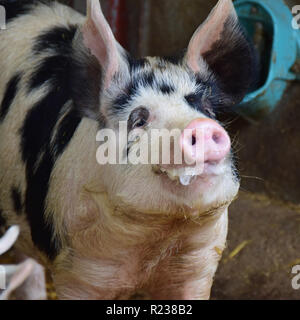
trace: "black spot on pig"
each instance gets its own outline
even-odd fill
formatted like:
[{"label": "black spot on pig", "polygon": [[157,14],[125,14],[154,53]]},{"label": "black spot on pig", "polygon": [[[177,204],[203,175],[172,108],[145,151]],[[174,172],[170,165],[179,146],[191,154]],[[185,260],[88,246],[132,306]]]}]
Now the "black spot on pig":
[{"label": "black spot on pig", "polygon": [[140,87],[140,86],[145,88],[149,87],[153,87],[153,86],[155,83],[155,76],[153,71],[143,73],[141,76],[134,77],[132,84],[133,87],[136,88]]},{"label": "black spot on pig", "polygon": [[41,100],[34,105],[32,109],[28,112],[21,131],[21,137],[22,157],[25,163],[33,167],[38,158],[39,155],[49,144],[54,127],[59,118],[59,114],[62,108],[68,100],[68,96],[61,86],[60,90],[54,88]]},{"label": "black spot on pig", "polygon": [[11,105],[16,95],[18,90],[18,86],[21,79],[21,73],[17,73],[19,74],[14,75],[7,84],[4,94],[3,99],[1,103],[0,112],[0,122],[3,121],[8,112]]},{"label": "black spot on pig", "polygon": [[21,194],[20,190],[19,190],[15,187],[11,189],[11,196],[13,203],[15,212],[19,215],[22,213],[22,205]]},{"label": "black spot on pig", "polygon": [[132,98],[133,94],[129,94],[131,93],[129,92],[125,94],[121,94],[114,100],[113,105],[113,113],[118,113],[123,110],[127,108],[128,105]]},{"label": "black spot on pig", "polygon": [[60,89],[59,85],[61,80],[60,77],[68,70],[70,63],[70,58],[65,56],[60,55],[56,55],[45,58],[32,74],[28,84],[28,92],[29,92],[42,86],[47,82],[57,87],[58,91]]},{"label": "black spot on pig", "polygon": [[[72,41],[75,31],[75,27],[68,31],[60,29],[53,29],[39,36],[36,41],[33,48],[34,53],[38,54],[38,49],[43,50],[47,47],[53,49],[53,54],[43,60],[35,69],[31,76],[28,87],[28,93],[46,84],[48,92],[44,97],[33,106],[27,114],[20,132],[21,136],[21,142],[22,158],[26,165],[26,173],[27,187],[25,195],[25,209],[28,221],[31,227],[32,239],[35,245],[41,250],[45,252],[50,259],[54,259],[59,252],[61,245],[59,239],[55,238],[50,221],[46,221],[45,214],[46,205],[45,201],[48,193],[50,176],[56,161],[63,152],[72,138],[81,120],[81,118],[74,107],[72,74],[74,66],[73,55]],[[65,32],[67,41],[63,42],[59,36],[60,32]]]},{"label": "black spot on pig", "polygon": [[148,62],[147,58],[141,58],[137,59],[133,58],[130,54],[127,53],[125,58],[126,58],[131,72],[137,71],[139,69],[143,69],[147,66],[145,65],[150,65],[149,60]]},{"label": "black spot on pig", "polygon": [[26,164],[26,169],[27,187],[25,199],[25,208],[28,220],[31,226],[32,236],[33,241],[37,247],[45,252],[53,260],[58,253],[60,248],[59,240],[54,238],[52,227],[46,220],[44,215],[45,209],[45,202],[49,186],[49,181],[54,164],[57,159],[65,149],[71,139],[79,124],[81,119],[72,113],[66,116],[60,123],[57,136],[56,145],[55,151],[52,150],[51,143],[51,139],[54,128],[60,117],[60,112],[63,107],[68,101],[69,96],[67,88],[63,89],[63,83],[61,83],[60,91],[54,88],[48,93],[44,99],[37,103],[27,115],[21,133],[22,138],[21,143],[23,160]]},{"label": "black spot on pig", "polygon": [[137,95],[138,95],[138,91],[141,87],[146,88],[157,86],[155,79],[155,76],[153,71],[148,71],[141,74],[139,73],[133,76],[131,81],[125,90],[125,93],[121,94],[114,100],[113,105],[112,112],[114,113],[118,113],[123,110],[126,109],[132,99]]},{"label": "black spot on pig", "polygon": [[34,54],[40,54],[46,50],[50,50],[49,57],[46,57],[34,70],[29,81],[28,88],[29,92],[40,87],[46,83],[46,82],[60,89],[61,82],[63,82],[64,90],[69,82],[68,92],[69,90],[70,92],[71,82],[70,72],[73,64],[73,56],[72,58],[73,51],[72,42],[78,26],[72,25],[66,27],[54,27],[40,34],[36,39],[32,49]]},{"label": "black spot on pig", "polygon": [[165,94],[170,94],[175,92],[175,90],[174,86],[171,85],[166,83],[162,83],[159,87],[159,91],[160,91]]},{"label": "black spot on pig", "polygon": [[0,5],[5,7],[6,13],[6,22],[8,23],[12,20],[22,15],[30,13],[38,4],[42,3],[46,4],[50,4],[51,2],[52,1],[42,0],[0,0]]},{"label": "black spot on pig", "polygon": [[102,75],[101,68],[96,58],[88,53],[84,52],[80,50],[74,50],[74,56],[73,54],[71,73],[70,77],[72,94],[74,106],[78,112],[81,115],[95,120],[102,124],[105,123],[105,119],[101,114],[99,108],[99,94],[101,91],[101,81]]},{"label": "black spot on pig", "polygon": [[201,107],[202,101],[203,92],[195,92],[185,96],[185,99],[190,106],[196,110],[198,110],[199,111]]},{"label": "black spot on pig", "polygon": [[215,114],[221,111],[224,106],[223,95],[217,83],[214,79],[209,79],[203,80],[200,75],[196,74],[195,78],[194,78],[197,89],[184,97],[186,102],[194,109],[201,112],[207,116],[211,118],[215,118]]},{"label": "black spot on pig", "polygon": [[[49,29],[40,34],[35,40],[32,50],[34,55],[38,55],[42,52],[50,54],[45,59],[41,61],[32,74],[28,87],[28,92],[41,87],[47,82],[58,88],[63,73],[68,79],[68,84],[69,96],[72,98],[73,106],[82,117],[88,117],[98,121],[103,122],[99,108],[99,92],[101,92],[101,79],[102,77],[101,68],[96,58],[86,50],[83,43],[82,34],[78,30],[78,25],[72,25],[65,26],[56,26]],[[73,41],[76,36],[76,41]]]},{"label": "black spot on pig", "polygon": [[[21,139],[22,155],[23,159],[26,164],[26,172],[27,186],[25,198],[25,209],[31,229],[32,240],[36,246],[47,254],[50,258],[54,258],[58,252],[59,243],[53,239],[53,232],[49,224],[46,220],[44,215],[45,209],[45,200],[48,192],[50,175],[54,165],[54,160],[49,151],[49,145],[52,131],[59,116],[59,112],[64,102],[61,96],[56,96],[56,92],[50,92],[47,96],[34,106],[31,111],[27,114],[21,133]],[[37,169],[34,168],[40,154],[43,156],[39,163]]]},{"label": "black spot on pig", "polygon": [[141,88],[151,88],[156,91],[165,94],[170,94],[175,92],[175,87],[168,83],[161,80],[157,80],[155,76],[155,72],[153,70],[147,71],[141,72],[132,72],[131,78],[130,82],[125,89],[125,93],[120,94],[113,102],[112,113],[118,113],[123,110],[127,108],[131,101],[136,97],[137,97]]},{"label": "black spot on pig", "polygon": [[54,259],[59,252],[61,245],[58,239],[54,236],[54,232],[51,225],[51,222],[46,220],[45,215],[45,201],[48,191],[49,185],[49,181],[54,162],[48,149],[43,155],[43,158],[36,171],[33,170],[28,163],[27,166],[26,174],[27,180],[27,186],[25,202],[25,208],[27,216],[31,229],[31,235],[34,244],[47,255],[50,259]]},{"label": "black spot on pig", "polygon": [[57,26],[53,27],[46,31],[45,31],[36,38],[35,43],[33,47],[33,51],[35,54],[39,54],[50,49],[54,51],[57,54],[69,55],[72,44],[73,39],[75,34],[78,27],[75,25],[71,25],[67,27],[65,26]]},{"label": "black spot on pig", "polygon": [[164,60],[175,65],[177,65],[181,64],[186,52],[186,50],[182,50],[177,53],[173,55],[169,56],[167,56],[163,57],[163,61]]},{"label": "black spot on pig", "polygon": [[68,144],[71,140],[75,132],[81,121],[81,118],[78,113],[77,110],[71,109],[69,110],[60,122],[59,126],[56,133],[53,148],[54,157],[57,158],[59,155],[63,153]]}]

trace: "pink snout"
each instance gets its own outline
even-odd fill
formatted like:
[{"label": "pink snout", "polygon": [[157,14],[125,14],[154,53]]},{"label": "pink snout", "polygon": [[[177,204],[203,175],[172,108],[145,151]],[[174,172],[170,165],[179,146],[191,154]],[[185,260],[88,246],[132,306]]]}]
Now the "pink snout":
[{"label": "pink snout", "polygon": [[185,161],[191,164],[198,162],[198,163],[205,162],[220,162],[226,157],[230,150],[231,146],[231,142],[229,137],[226,131],[215,121],[211,119],[200,118],[194,120],[187,126],[183,132],[180,140],[181,146]]}]

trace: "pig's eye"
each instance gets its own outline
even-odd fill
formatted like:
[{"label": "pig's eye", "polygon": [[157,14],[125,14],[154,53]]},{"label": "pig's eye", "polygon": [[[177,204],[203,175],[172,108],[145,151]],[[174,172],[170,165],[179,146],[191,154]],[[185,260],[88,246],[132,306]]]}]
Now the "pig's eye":
[{"label": "pig's eye", "polygon": [[135,128],[140,128],[144,127],[147,123],[147,121],[149,118],[150,114],[149,110],[145,107],[144,106],[140,106],[132,111],[129,117],[128,122],[128,131],[130,131],[134,129]]},{"label": "pig's eye", "polygon": [[201,92],[199,93],[192,93],[184,97],[187,103],[193,108],[197,110],[200,110],[202,101],[202,94]]},{"label": "pig's eye", "polygon": [[147,122],[143,119],[139,120],[135,125],[135,127],[143,127],[146,123]]},{"label": "pig's eye", "polygon": [[204,111],[209,117],[214,118],[215,118],[216,115],[215,114],[211,107],[204,107]]},{"label": "pig's eye", "polygon": [[185,99],[188,104],[193,108],[204,113],[206,115],[210,117],[214,118],[215,116],[213,109],[207,102],[202,92],[197,92],[199,93],[193,93],[185,96]]},{"label": "pig's eye", "polygon": [[188,103],[190,104],[194,104],[196,102],[196,98],[192,95],[188,96],[185,97],[185,98]]}]

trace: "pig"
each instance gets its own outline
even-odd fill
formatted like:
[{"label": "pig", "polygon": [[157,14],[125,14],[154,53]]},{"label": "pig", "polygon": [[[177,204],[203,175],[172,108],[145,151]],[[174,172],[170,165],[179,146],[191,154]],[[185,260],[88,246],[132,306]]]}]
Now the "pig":
[{"label": "pig", "polygon": [[[44,298],[44,268],[49,269],[59,299],[131,299],[138,296],[153,299],[208,299],[219,260],[225,247],[228,219],[228,207],[238,194],[239,178],[234,164],[230,138],[218,117],[243,99],[255,76],[255,52],[240,25],[231,0],[220,0],[207,18],[194,33],[185,51],[177,57],[156,57],[134,58],[117,42],[103,14],[98,0],[87,0],[87,17],[64,5],[51,1],[2,1],[0,5],[5,6],[7,19],[6,29],[0,32],[0,102],[0,211],[2,229],[17,224],[22,229],[15,247],[16,256],[34,258],[41,266],[27,282],[22,298]],[[134,130],[141,129],[146,134],[155,129],[179,129],[181,133],[188,128],[193,135],[186,139],[180,136],[180,151],[204,169],[200,173],[194,165],[159,162],[155,164],[109,163],[99,164],[97,154],[104,141],[97,141],[98,132],[107,128],[118,135],[120,122],[127,122],[129,137]],[[122,154],[130,155],[141,142],[135,138],[132,144],[128,142]],[[198,139],[194,134],[198,129],[204,134]]]}]

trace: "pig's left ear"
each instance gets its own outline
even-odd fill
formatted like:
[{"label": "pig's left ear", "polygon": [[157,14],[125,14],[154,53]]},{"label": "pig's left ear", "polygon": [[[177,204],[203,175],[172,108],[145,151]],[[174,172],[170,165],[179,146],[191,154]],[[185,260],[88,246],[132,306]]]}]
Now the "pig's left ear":
[{"label": "pig's left ear", "polygon": [[102,12],[99,0],[87,0],[87,19],[82,29],[83,41],[84,45],[97,59],[102,69],[103,81],[104,89],[107,89],[110,85],[112,80],[116,73],[126,70],[126,65],[123,61],[121,51],[123,50],[116,40],[109,25]]},{"label": "pig's left ear", "polygon": [[204,60],[210,69],[219,81],[227,100],[234,104],[240,102],[253,82],[256,63],[255,51],[251,43],[245,37],[240,28],[237,16],[231,0],[220,0],[206,20],[195,32],[189,44],[185,58],[188,65],[195,73],[205,73],[205,65]]}]

